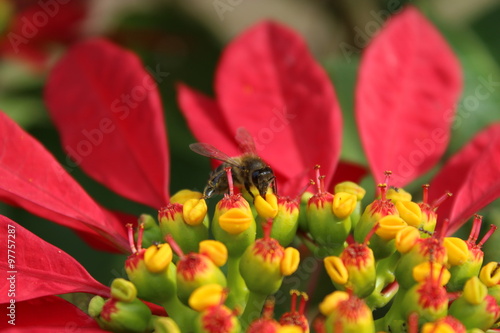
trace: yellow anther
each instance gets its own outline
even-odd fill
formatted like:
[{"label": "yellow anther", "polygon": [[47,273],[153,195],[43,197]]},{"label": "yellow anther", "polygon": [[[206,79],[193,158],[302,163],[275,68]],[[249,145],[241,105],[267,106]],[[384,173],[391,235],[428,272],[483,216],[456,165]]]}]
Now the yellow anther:
[{"label": "yellow anther", "polygon": [[[450,272],[445,268],[443,269],[442,265],[438,263],[427,261],[415,266],[412,272],[413,278],[418,282],[422,282],[429,278],[432,270],[432,279],[435,281],[440,277],[440,281],[439,282],[442,287],[447,284],[451,276]],[[441,273],[441,268],[443,271]],[[432,265],[432,269],[431,268]]]},{"label": "yellow anther", "polygon": [[170,202],[173,203],[184,204],[187,200],[192,199],[201,199],[203,195],[201,192],[192,191],[187,189],[185,189],[179,191],[170,198]]},{"label": "yellow anther", "polygon": [[227,296],[227,292],[225,290],[221,285],[217,284],[206,284],[194,290],[190,296],[188,302],[190,307],[195,310],[200,312],[212,306],[223,304]]},{"label": "yellow anther", "polygon": [[277,329],[276,333],[304,333],[303,329],[301,327],[294,325],[283,325],[285,326],[281,326]]},{"label": "yellow anther", "polygon": [[485,284],[482,283],[479,278],[474,276],[467,281],[464,286],[463,293],[463,297],[470,303],[476,305],[481,303],[488,294],[488,290]]},{"label": "yellow anther", "polygon": [[378,236],[387,241],[395,238],[396,234],[407,226],[406,222],[401,218],[397,216],[393,215],[388,215],[381,218],[378,222],[379,226],[375,232]]},{"label": "yellow anther", "polygon": [[337,192],[334,196],[332,207],[333,212],[338,218],[343,219],[348,217],[353,212],[356,207],[357,203],[357,197],[353,194],[345,192]]},{"label": "yellow anther", "polygon": [[231,234],[238,234],[248,229],[253,221],[253,217],[251,216],[251,212],[244,209],[238,208],[231,208],[219,217],[219,224],[222,229],[227,232]]},{"label": "yellow anther", "polygon": [[396,203],[400,201],[411,201],[412,197],[410,193],[406,192],[404,189],[400,188],[392,188],[392,187],[387,190],[386,194],[386,198],[390,200],[394,203]]},{"label": "yellow anther", "polygon": [[153,273],[158,273],[166,270],[171,262],[173,257],[173,253],[171,248],[168,243],[163,243],[165,244],[152,245],[145,251],[144,256],[144,262],[148,270]]},{"label": "yellow anther", "polygon": [[137,290],[134,284],[131,282],[122,278],[117,278],[112,281],[111,287],[111,298],[127,303],[131,302],[136,299],[137,294]]},{"label": "yellow anther", "polygon": [[497,262],[491,262],[482,267],[482,268],[480,272],[479,277],[482,283],[484,283],[487,287],[491,287],[496,285],[500,283],[500,264]]},{"label": "yellow anther", "polygon": [[215,265],[219,267],[223,266],[226,262],[228,257],[228,252],[226,246],[222,242],[214,240],[204,240],[199,243],[199,253],[207,256],[213,261]]},{"label": "yellow anther", "polygon": [[416,228],[411,226],[407,226],[402,229],[396,234],[395,241],[395,245],[397,250],[401,253],[406,253],[410,251],[416,243],[419,238],[420,240],[420,232]]},{"label": "yellow anther", "polygon": [[454,266],[462,264],[466,261],[469,256],[469,250],[467,245],[465,241],[459,238],[455,237],[445,237],[443,244],[447,251],[448,257],[448,261],[449,265]]},{"label": "yellow anther", "polygon": [[365,189],[364,189],[356,183],[348,181],[347,181],[339,183],[335,186],[334,191],[335,194],[342,192],[344,192],[355,195],[357,199],[357,201],[361,201],[365,195],[366,193]]},{"label": "yellow anther", "polygon": [[448,324],[444,322],[440,322],[436,323],[428,322],[423,325],[421,333],[455,333],[456,331]]},{"label": "yellow anther", "polygon": [[331,279],[336,283],[343,285],[347,283],[349,276],[348,271],[343,262],[341,258],[334,256],[330,256],[325,258],[324,259],[324,265],[327,272]]},{"label": "yellow anther", "polygon": [[408,225],[412,226],[417,227],[421,224],[422,216],[422,212],[420,207],[417,203],[410,201],[397,201],[395,204],[400,216]]},{"label": "yellow anther", "polygon": [[184,221],[188,224],[192,226],[198,225],[203,222],[208,210],[207,205],[205,199],[189,199],[183,203],[183,215]]},{"label": "yellow anther", "polygon": [[289,247],[284,250],[284,255],[280,264],[280,269],[283,276],[288,276],[294,273],[297,269],[300,262],[300,253],[297,249],[290,247]]},{"label": "yellow anther", "polygon": [[265,199],[262,196],[258,195],[255,196],[254,205],[257,211],[258,215],[265,219],[273,218],[277,215],[278,211],[278,201],[276,196],[272,193],[267,193]]},{"label": "yellow anther", "polygon": [[323,301],[319,304],[319,309],[322,314],[326,316],[328,316],[336,310],[339,304],[340,303],[345,301],[349,299],[349,294],[346,292],[340,291],[336,291],[326,296]]}]

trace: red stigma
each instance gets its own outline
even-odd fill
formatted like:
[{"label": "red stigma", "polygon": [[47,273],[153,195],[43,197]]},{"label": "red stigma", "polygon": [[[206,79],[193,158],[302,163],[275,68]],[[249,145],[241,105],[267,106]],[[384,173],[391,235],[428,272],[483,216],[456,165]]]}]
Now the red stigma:
[{"label": "red stigma", "polygon": [[128,236],[129,245],[131,250],[131,254],[135,254],[142,251],[142,243],[144,231],[144,225],[143,223],[139,224],[138,228],[137,247],[134,243],[134,238],[133,227],[130,223],[126,225]]},{"label": "red stigma", "polygon": [[320,173],[320,165],[315,165],[314,170],[315,168],[315,175],[318,194],[320,194],[323,192],[324,188],[324,176],[321,176]]},{"label": "red stigma", "polygon": [[[297,290],[290,290],[291,298],[291,310],[288,312],[283,314],[279,321],[281,325],[291,325],[300,327],[304,332],[309,331],[309,326],[308,321],[304,314],[305,307],[308,300],[308,296],[306,293],[302,293]],[[296,308],[298,296],[302,296],[298,311]]]},{"label": "red stigma", "polygon": [[441,280],[442,274],[444,267],[442,269],[438,278],[433,280],[432,275],[432,269],[433,265],[431,265],[431,274],[429,278],[427,278],[417,290],[419,297],[418,301],[421,307],[425,309],[429,308],[438,309],[448,303],[448,296],[445,288],[441,286],[439,281]]},{"label": "red stigma", "polygon": [[428,205],[428,200],[429,189],[430,185],[429,184],[425,184],[423,185],[422,186],[422,190],[423,194],[422,203],[426,205]]},{"label": "red stigma", "polygon": [[467,241],[468,245],[475,245],[476,242],[481,228],[482,220],[482,216],[475,213],[473,223],[469,237]]},{"label": "red stigma", "polygon": [[234,195],[234,185],[232,176],[231,167],[226,167],[225,169],[227,176],[228,187],[229,191],[229,195],[232,196]]},{"label": "red stigma", "polygon": [[178,244],[176,242],[173,237],[169,234],[165,236],[166,241],[168,242],[172,249],[181,259],[185,256],[182,250]]}]

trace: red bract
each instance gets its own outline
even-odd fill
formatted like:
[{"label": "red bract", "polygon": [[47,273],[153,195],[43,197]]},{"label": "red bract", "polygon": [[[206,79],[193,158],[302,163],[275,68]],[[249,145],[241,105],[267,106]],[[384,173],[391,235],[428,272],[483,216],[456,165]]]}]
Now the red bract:
[{"label": "red bract", "polygon": [[441,205],[439,209],[439,214],[450,219],[449,233],[453,233],[475,213],[500,196],[500,122],[490,126],[479,133],[464,147],[446,163],[432,181],[430,197],[433,201],[442,193],[449,191],[455,194],[453,200],[449,200]]},{"label": "red bract", "polygon": [[[96,321],[78,308],[72,304],[56,296],[48,296],[39,298],[15,303],[15,310],[17,315],[13,325],[8,323],[9,317],[0,323],[0,328],[2,332],[18,333],[22,332],[37,333],[67,332],[78,328],[78,331],[84,333],[91,333],[106,332],[100,328]],[[9,306],[4,304],[4,307]]]},{"label": "red bract", "polygon": [[253,27],[229,44],[223,54],[217,69],[215,80],[216,101],[215,101],[183,85],[179,86],[178,94],[179,103],[196,138],[200,141],[212,144],[232,156],[241,154],[234,139],[237,128],[244,127],[254,136],[259,155],[272,166],[277,176],[279,192],[283,195],[297,195],[300,187],[307,183],[310,171],[315,164],[320,164],[328,182],[331,181],[340,153],[342,128],[340,108],[332,86],[326,74],[309,52],[304,41],[294,32],[285,27],[273,22],[263,22]]},{"label": "red bract", "polygon": [[449,47],[431,24],[414,7],[409,7],[390,19],[384,28],[368,47],[363,55],[359,70],[359,79],[356,90],[356,117],[362,143],[374,177],[377,183],[384,182],[384,170],[392,170],[394,177],[392,186],[404,186],[434,166],[444,152],[449,140],[451,123],[462,85],[459,64]]},{"label": "red bract", "polygon": [[143,203],[157,209],[166,203],[168,199],[169,174],[168,153],[163,110],[157,87],[168,73],[156,72],[156,79],[146,72],[137,56],[101,39],[96,39],[77,44],[60,60],[51,73],[45,92],[45,99],[53,119],[61,135],[64,149],[85,172],[119,194],[132,200]]},{"label": "red bract", "polygon": [[[52,116],[61,133],[64,147],[75,161],[66,160],[69,171],[78,165],[93,177],[121,195],[156,208],[165,204],[169,197],[168,187],[169,173],[168,153],[162,106],[156,87],[157,83],[144,69],[136,56],[106,41],[97,39],[76,44],[56,65],[49,78],[45,95]],[[40,216],[76,230],[97,247],[128,252],[124,222],[131,222],[127,219],[120,218],[97,205],[70,176],[66,170],[35,140],[4,115],[0,113],[0,127],[2,135],[0,139],[0,198],[20,206]],[[155,69],[156,81],[163,80],[163,73]]]},{"label": "red bract", "polygon": [[[5,217],[0,215],[0,242],[5,245],[2,250],[2,255],[0,259],[0,268],[3,282],[0,286],[0,303],[9,303],[11,298],[18,302],[50,295],[80,292],[91,293],[105,297],[109,297],[109,288],[94,280],[89,274],[75,259],[56,247],[44,241],[18,224]],[[9,296],[11,287],[13,281],[15,297]]]}]

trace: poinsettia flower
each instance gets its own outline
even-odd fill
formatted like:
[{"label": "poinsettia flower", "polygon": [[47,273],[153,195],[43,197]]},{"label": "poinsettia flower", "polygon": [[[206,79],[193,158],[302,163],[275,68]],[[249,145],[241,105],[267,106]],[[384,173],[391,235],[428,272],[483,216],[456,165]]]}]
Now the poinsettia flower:
[{"label": "poinsettia flower", "polygon": [[3,6],[11,9],[12,14],[5,32],[0,37],[0,56],[11,58],[20,59],[26,61],[36,69],[40,69],[45,67],[55,46],[57,45],[64,46],[74,42],[82,37],[82,30],[83,22],[87,15],[88,5],[85,1],[77,0],[66,2],[52,2],[30,1],[23,3],[19,1],[5,1]]},{"label": "poinsettia flower", "polygon": [[254,138],[258,154],[273,168],[277,178],[279,194],[295,196],[311,177],[310,173],[315,164],[320,164],[322,173],[329,183],[335,171],[340,154],[342,131],[342,123],[340,107],[333,88],[326,73],[314,59],[308,50],[305,42],[295,32],[275,22],[263,22],[249,29],[233,41],[225,48],[216,71],[215,82],[216,100],[210,98],[182,84],[178,88],[178,100],[191,130],[199,141],[212,144],[230,156],[237,156],[242,154],[235,139],[236,130],[240,127],[245,127]]},{"label": "poinsettia flower", "polygon": [[157,83],[144,68],[136,56],[104,40],[96,39],[76,44],[57,64],[50,75],[45,92],[46,101],[54,121],[60,132],[64,147],[73,160],[67,159],[65,167],[61,166],[46,149],[5,115],[0,112],[0,198],[42,217],[73,229],[95,244],[123,252],[129,251],[124,224],[131,220],[110,212],[96,203],[67,172],[78,165],[91,176],[123,196],[158,209],[168,201],[169,168],[167,142],[160,98],[156,87]]},{"label": "poinsettia flower", "polygon": [[[362,57],[356,94],[356,117],[362,143],[373,175],[377,183],[384,182],[384,169],[393,171],[392,185],[404,186],[429,170],[439,161],[449,142],[453,118],[462,86],[462,78],[458,61],[439,33],[415,8],[409,6],[401,13],[389,20],[383,30],[371,43]],[[498,166],[499,126],[493,125],[481,132],[445,164],[431,182],[429,201],[432,202],[448,191],[454,196],[438,208],[440,219],[448,218],[451,222],[447,233],[453,233],[475,213],[500,196],[500,170]]]},{"label": "poinsettia flower", "polygon": [[[280,193],[291,194],[297,191],[297,178],[304,183],[308,177],[304,171],[319,163],[331,184],[339,179],[333,178],[338,158],[340,139],[340,123],[339,108],[329,81],[307,50],[305,44],[297,35],[281,25],[271,22],[264,22],[253,27],[228,45],[221,58],[215,77],[215,100],[182,84],[178,88],[178,101],[190,127],[198,140],[208,142],[233,155],[240,154],[233,135],[238,127],[244,126],[253,134],[260,149],[258,154],[276,170]],[[389,20],[367,48],[362,56],[355,93],[355,113],[361,140],[372,175],[377,183],[384,182],[384,170],[394,171],[390,184],[401,188],[427,172],[439,162],[449,142],[453,117],[462,87],[462,78],[459,62],[440,34],[416,8],[409,6]],[[470,190],[452,185],[456,176],[444,171],[443,176],[435,180],[436,188],[431,191],[434,197],[442,195],[444,189],[464,191],[467,200],[455,200],[454,207],[462,207],[460,213],[448,214],[445,210],[443,215],[450,217],[453,231],[472,214],[500,195],[500,191],[492,188],[486,193],[487,184],[495,179],[486,177],[470,178],[469,182],[483,180],[485,184],[474,187],[476,195],[471,196]],[[286,125],[274,131],[271,127],[278,118]],[[469,168],[479,162],[469,155],[466,162]],[[357,168],[357,177],[365,176],[364,170]]]}]

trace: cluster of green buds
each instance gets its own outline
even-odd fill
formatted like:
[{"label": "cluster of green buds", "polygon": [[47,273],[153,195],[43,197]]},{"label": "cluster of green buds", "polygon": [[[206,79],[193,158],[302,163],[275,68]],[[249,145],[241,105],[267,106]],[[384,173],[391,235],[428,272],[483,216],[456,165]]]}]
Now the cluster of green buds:
[{"label": "cluster of green buds", "polygon": [[[377,185],[377,198],[363,208],[365,190],[355,183],[345,182],[336,185],[332,194],[325,189],[319,166],[315,169],[315,193],[305,191],[296,198],[280,197],[270,189],[264,196],[255,191],[236,193],[232,180],[231,168],[226,168],[229,191],[217,202],[213,214],[209,214],[206,198],[200,193],[184,190],[171,197],[171,203],[159,210],[158,221],[146,215],[140,217],[136,233],[129,227],[131,254],[124,264],[128,279],[116,279],[111,286],[111,299],[95,297],[90,304],[90,313],[104,329],[116,332],[281,332],[411,332],[485,332],[497,326],[500,315],[500,263],[492,262],[483,265],[482,246],[496,229],[492,226],[478,243],[483,217],[475,216],[468,240],[447,236],[448,221],[438,222],[436,210],[449,193],[432,203],[428,202],[429,185],[424,185],[422,202],[415,202],[405,190],[388,187],[390,172],[386,174],[386,183]],[[283,294],[283,283],[287,278],[309,293],[290,290],[291,310],[274,319],[275,306]],[[307,276],[299,268],[308,255],[315,265],[316,270]],[[308,293],[317,306],[307,306]],[[318,283],[323,275],[327,283]]]}]

